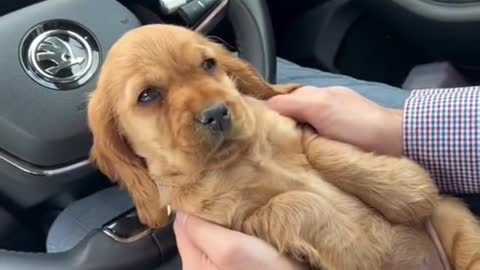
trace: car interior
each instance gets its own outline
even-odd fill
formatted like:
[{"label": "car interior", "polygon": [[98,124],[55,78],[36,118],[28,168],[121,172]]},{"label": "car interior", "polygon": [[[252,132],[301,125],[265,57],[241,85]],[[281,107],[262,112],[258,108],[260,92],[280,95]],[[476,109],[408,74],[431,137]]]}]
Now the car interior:
[{"label": "car interior", "polygon": [[[50,228],[57,218],[69,205],[112,186],[111,182],[91,165],[88,157],[92,140],[87,126],[86,113],[88,94],[94,89],[102,62],[111,46],[126,32],[142,25],[167,23],[182,25],[203,33],[223,44],[253,65],[268,82],[276,83],[276,58],[280,57],[300,65],[352,77],[361,80],[379,82],[406,89],[472,86],[480,84],[480,36],[475,33],[480,25],[480,0],[297,0],[186,0],[180,1],[158,0],[20,0],[6,1],[0,5],[0,181],[0,269],[181,269],[171,226],[153,231],[139,223],[134,207],[91,232],[71,250],[57,253],[47,253],[46,243]],[[476,214],[480,214],[480,195],[461,196]]]}]

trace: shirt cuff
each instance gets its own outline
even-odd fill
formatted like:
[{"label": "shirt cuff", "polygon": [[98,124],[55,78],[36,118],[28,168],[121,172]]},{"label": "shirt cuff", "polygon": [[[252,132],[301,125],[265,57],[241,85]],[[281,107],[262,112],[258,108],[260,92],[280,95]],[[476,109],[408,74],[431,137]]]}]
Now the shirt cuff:
[{"label": "shirt cuff", "polygon": [[480,193],[480,87],[469,87],[467,88],[436,89],[414,90],[406,102],[404,112],[403,134],[404,142],[404,154],[421,165],[428,170],[442,192],[458,194]]}]

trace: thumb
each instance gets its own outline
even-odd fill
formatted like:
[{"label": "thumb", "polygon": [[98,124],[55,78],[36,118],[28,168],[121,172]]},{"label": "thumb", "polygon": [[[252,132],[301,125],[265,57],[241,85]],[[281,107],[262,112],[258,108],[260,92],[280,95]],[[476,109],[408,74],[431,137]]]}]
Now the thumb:
[{"label": "thumb", "polygon": [[219,270],[209,259],[206,254],[199,249],[190,239],[185,229],[185,224],[187,219],[186,215],[177,212],[176,218],[174,224],[174,231],[176,239],[178,250],[181,257],[183,270],[195,270],[199,269],[206,270]]},{"label": "thumb", "polygon": [[303,87],[289,94],[279,95],[273,97],[266,102],[267,106],[274,110],[283,115],[294,119],[299,122],[308,123],[309,111],[315,107],[316,95],[319,91],[311,91],[311,89],[307,87]]},{"label": "thumb", "polygon": [[[188,216],[184,222],[184,227],[185,233],[192,243],[207,256],[214,264],[220,268],[226,265],[229,265],[237,259],[239,249],[238,244],[243,243],[244,235],[236,231],[230,230],[215,224],[203,220],[194,216]],[[180,218],[185,215],[180,214]]]}]

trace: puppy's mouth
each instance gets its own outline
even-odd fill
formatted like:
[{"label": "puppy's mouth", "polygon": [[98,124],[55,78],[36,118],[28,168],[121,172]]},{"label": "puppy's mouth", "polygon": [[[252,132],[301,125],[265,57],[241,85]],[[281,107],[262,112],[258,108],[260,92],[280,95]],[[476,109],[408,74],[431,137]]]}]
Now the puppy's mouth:
[{"label": "puppy's mouth", "polygon": [[216,134],[212,140],[211,148],[206,156],[208,160],[213,159],[217,156],[221,155],[226,152],[231,151],[231,148],[235,145],[235,141],[229,136],[227,136],[231,133],[229,130],[228,134],[222,133]]},{"label": "puppy's mouth", "polygon": [[236,155],[244,149],[248,145],[248,141],[242,132],[238,126],[231,126],[228,131],[218,132],[209,132],[209,140],[210,142],[207,148],[206,161],[210,161],[214,160],[216,161],[227,160]]},{"label": "puppy's mouth", "polygon": [[205,158],[206,163],[214,162],[218,166],[222,166],[222,164],[227,164],[236,159],[240,156],[245,152],[244,150],[248,148],[248,143],[240,141],[230,138],[219,138],[216,142],[216,144],[212,147],[208,153]]}]

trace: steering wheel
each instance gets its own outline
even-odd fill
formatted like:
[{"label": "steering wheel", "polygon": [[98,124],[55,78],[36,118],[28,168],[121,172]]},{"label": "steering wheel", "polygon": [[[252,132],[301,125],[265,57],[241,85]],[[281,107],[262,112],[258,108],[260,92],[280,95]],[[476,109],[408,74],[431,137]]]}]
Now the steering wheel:
[{"label": "steering wheel", "polygon": [[[126,32],[142,25],[140,18],[124,5],[114,0],[51,0],[38,3],[0,17],[0,49],[0,84],[2,88],[0,94],[0,175],[14,176],[14,182],[0,183],[0,190],[4,189],[3,185],[14,185],[20,181],[27,185],[30,180],[36,190],[11,195],[21,198],[21,204],[28,205],[38,202],[42,193],[42,185],[50,185],[49,181],[41,182],[42,178],[52,179],[84,176],[94,171],[87,159],[92,140],[86,122],[86,105],[88,94],[94,89],[101,64],[106,54],[115,41]],[[71,251],[58,254],[35,254],[0,250],[0,269],[103,269],[143,269],[156,265],[161,265],[167,254],[176,254],[173,236],[170,228],[158,231],[148,229],[141,225],[134,211],[122,216],[94,232]],[[265,0],[218,0],[210,12],[196,23],[195,30],[206,33],[226,15],[233,25],[239,56],[252,64],[266,80],[273,83],[276,75],[276,58],[272,26]]]}]

